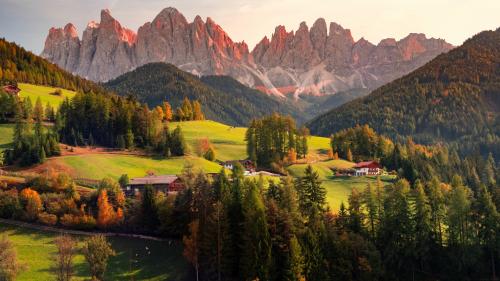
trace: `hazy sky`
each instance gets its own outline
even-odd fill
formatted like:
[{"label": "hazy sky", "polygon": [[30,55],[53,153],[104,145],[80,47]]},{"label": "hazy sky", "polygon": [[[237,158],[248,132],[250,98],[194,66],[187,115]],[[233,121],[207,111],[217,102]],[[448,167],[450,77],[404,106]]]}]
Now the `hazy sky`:
[{"label": "hazy sky", "polygon": [[123,0],[0,0],[0,36],[16,42],[36,53],[40,53],[49,28],[53,26],[61,27],[70,22],[75,24],[81,37],[84,28],[89,20],[99,20],[100,9],[109,8],[113,16],[125,26],[134,30],[147,21],[151,21],[165,7],[175,7],[191,22],[197,14],[204,19],[210,15],[235,41],[245,40],[251,48],[266,35],[270,38],[276,25],[285,25],[288,30],[296,30],[301,21],[306,21],[309,27],[317,18],[322,17],[328,22],[334,21],[351,30],[355,40],[363,37],[376,44],[383,38],[392,37],[399,39],[411,32],[425,33],[430,37],[442,38],[455,45],[461,44],[464,40],[478,32],[487,29],[495,29],[500,27],[500,0],[341,0],[183,0],[146,0],[140,1]]}]

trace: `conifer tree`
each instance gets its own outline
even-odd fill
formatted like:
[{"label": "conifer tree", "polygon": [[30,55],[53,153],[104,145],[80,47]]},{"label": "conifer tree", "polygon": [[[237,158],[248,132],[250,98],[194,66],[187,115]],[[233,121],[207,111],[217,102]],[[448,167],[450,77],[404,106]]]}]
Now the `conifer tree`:
[{"label": "conifer tree", "polygon": [[149,230],[153,230],[159,225],[158,216],[158,211],[156,203],[155,194],[154,188],[150,185],[146,185],[142,194],[141,207],[141,215],[142,221],[141,219],[142,224]]},{"label": "conifer tree", "polygon": [[193,108],[190,100],[186,97],[185,97],[182,104],[182,109],[184,120],[193,120]]},{"label": "conifer tree", "polygon": [[379,215],[377,200],[377,196],[376,192],[369,182],[363,193],[363,202],[365,206],[367,212],[368,226],[368,230],[373,241],[375,240],[376,231],[376,227],[378,226],[379,219],[378,215]]},{"label": "conifer tree", "polygon": [[[383,260],[386,268],[391,268],[391,272],[397,272],[400,278],[406,279],[413,275],[414,235],[414,224],[412,220],[412,216],[410,207],[409,196],[410,189],[408,181],[402,179],[395,183],[385,200],[384,205],[384,217],[381,226],[379,241],[383,245],[382,252]],[[389,277],[394,279],[394,276]]]},{"label": "conifer tree", "polygon": [[356,233],[362,233],[363,230],[364,214],[362,211],[362,196],[360,192],[355,188],[353,188],[350,195],[348,199],[349,205],[348,209],[349,215],[348,225],[350,230]]},{"label": "conifer tree", "polygon": [[244,217],[242,242],[243,242],[240,270],[242,280],[254,280],[257,278],[260,280],[268,280],[271,254],[271,243],[269,235],[265,213],[265,208],[259,193],[255,184],[249,181],[247,189],[248,190],[244,200],[242,208]]},{"label": "conifer tree", "polygon": [[480,245],[485,248],[490,258],[491,272],[491,280],[496,280],[496,258],[498,249],[500,249],[500,239],[499,235],[500,227],[500,216],[487,189],[484,185],[481,185],[477,203],[475,204],[476,222],[478,225],[478,236]]},{"label": "conifer tree", "polygon": [[415,230],[415,256],[417,261],[419,265],[420,270],[426,270],[426,265],[429,259],[430,247],[436,243],[432,239],[431,210],[429,205],[429,201],[424,191],[423,184],[419,181],[417,181],[414,188],[415,198],[415,208],[414,212]]},{"label": "conifer tree", "polygon": [[312,166],[309,164],[305,171],[305,175],[298,179],[297,183],[296,188],[298,192],[299,196],[300,207],[302,212],[305,216],[310,216],[316,211],[323,212],[325,207],[326,199],[326,193],[325,189],[321,185],[321,181],[319,180],[319,176],[317,172],[313,170]]}]

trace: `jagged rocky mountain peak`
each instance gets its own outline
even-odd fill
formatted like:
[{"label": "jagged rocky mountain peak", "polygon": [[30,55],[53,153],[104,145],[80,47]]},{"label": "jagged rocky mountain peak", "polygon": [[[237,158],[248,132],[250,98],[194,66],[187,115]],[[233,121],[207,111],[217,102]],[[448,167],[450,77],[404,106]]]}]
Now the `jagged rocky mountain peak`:
[{"label": "jagged rocky mountain peak", "polygon": [[151,22],[147,22],[135,32],[123,26],[114,18],[109,10],[102,10],[100,22],[90,21],[80,40],[76,29],[71,23],[62,28],[51,28],[47,37],[42,56],[73,73],[95,81],[107,81],[147,63],[156,62],[172,63],[182,69],[197,75],[229,75],[243,83],[267,93],[278,95],[292,94],[298,96],[302,94],[325,95],[361,88],[374,89],[417,68],[441,53],[449,50],[454,47],[440,39],[428,38],[423,34],[413,33],[398,41],[394,39],[383,39],[377,46],[362,38],[358,41],[354,41],[351,31],[334,22],[327,23],[325,19],[319,18],[309,27],[305,22],[301,22],[296,31],[289,31],[282,25],[278,25],[270,38],[266,36],[250,51],[246,42],[234,42],[224,29],[208,16],[205,21],[198,15],[190,23],[179,10],[167,6]]}]

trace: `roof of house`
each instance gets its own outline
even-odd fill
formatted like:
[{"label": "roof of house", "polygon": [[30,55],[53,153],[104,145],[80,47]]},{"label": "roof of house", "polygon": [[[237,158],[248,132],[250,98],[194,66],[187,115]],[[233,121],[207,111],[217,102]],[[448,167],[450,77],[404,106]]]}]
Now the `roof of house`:
[{"label": "roof of house", "polygon": [[131,185],[145,185],[152,184],[150,185],[159,184],[170,184],[177,180],[179,178],[175,175],[161,175],[157,176],[150,176],[138,178],[132,178],[129,183]]},{"label": "roof of house", "polygon": [[22,90],[17,87],[18,86],[12,85],[7,85],[2,87],[5,92],[13,94],[12,93],[18,94],[17,93]]},{"label": "roof of house", "polygon": [[354,168],[367,168],[380,167],[379,163],[375,161],[367,161],[363,162],[360,162],[355,165]]}]

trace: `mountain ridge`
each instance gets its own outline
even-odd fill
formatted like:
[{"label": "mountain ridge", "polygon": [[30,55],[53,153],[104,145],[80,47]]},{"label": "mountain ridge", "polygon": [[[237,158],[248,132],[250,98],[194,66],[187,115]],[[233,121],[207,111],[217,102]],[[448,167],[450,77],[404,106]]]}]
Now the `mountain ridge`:
[{"label": "mountain ridge", "polygon": [[251,52],[245,42],[234,42],[221,26],[209,17],[204,21],[197,15],[191,23],[175,8],[165,8],[150,22],[145,23],[135,32],[122,26],[117,20],[112,17],[109,10],[102,10],[100,23],[90,21],[80,40],[75,27],[70,23],[64,28],[50,28],[41,57],[46,58],[71,72],[95,81],[107,81],[147,63],[154,62],[166,62],[199,76],[210,75],[229,75],[246,85],[277,96],[294,95],[297,99],[301,94],[326,95],[358,88],[366,88],[373,89],[410,71],[426,62],[440,53],[450,50],[453,46],[440,39],[428,39],[422,34],[412,34],[398,41],[394,39],[384,39],[377,46],[361,38],[355,42],[349,30],[335,23],[330,23],[328,32],[326,21],[320,17],[310,29],[303,21],[297,31],[286,31],[285,26],[278,26],[271,39],[264,37]]}]

